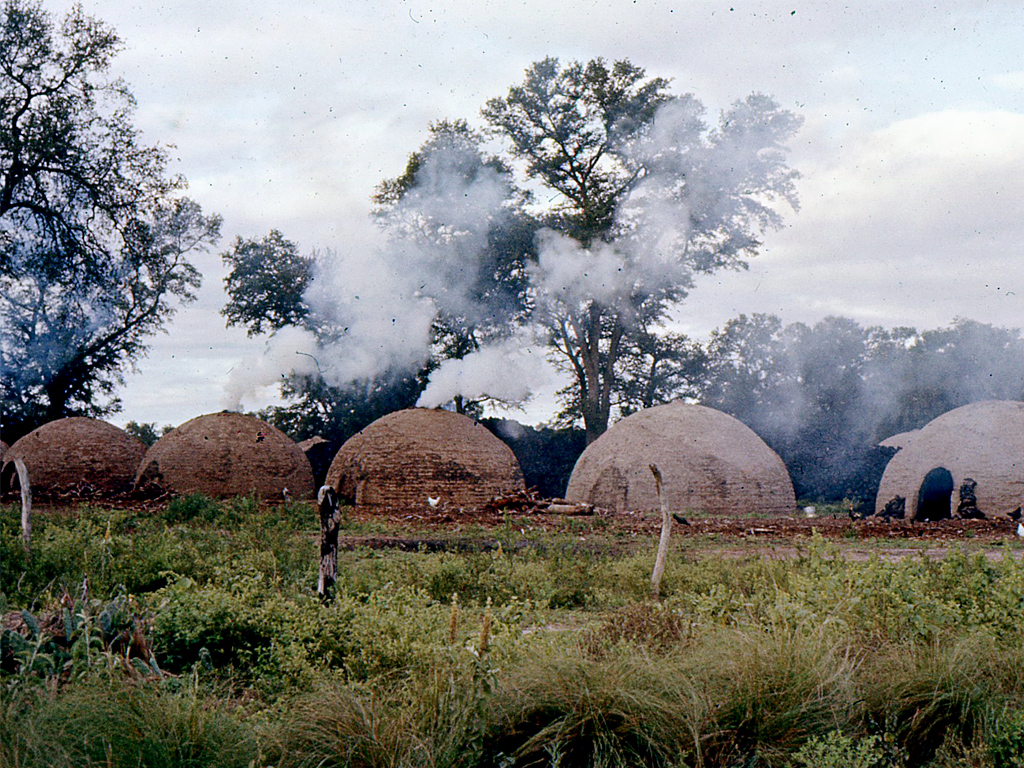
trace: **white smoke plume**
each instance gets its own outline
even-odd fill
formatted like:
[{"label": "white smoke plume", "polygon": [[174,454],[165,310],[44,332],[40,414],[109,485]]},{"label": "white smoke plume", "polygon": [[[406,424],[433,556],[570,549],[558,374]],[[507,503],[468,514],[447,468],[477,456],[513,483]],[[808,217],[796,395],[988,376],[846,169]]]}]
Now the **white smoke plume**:
[{"label": "white smoke plume", "polygon": [[430,328],[438,310],[431,299],[421,293],[418,277],[412,270],[403,270],[390,251],[382,249],[377,251],[355,251],[345,254],[331,254],[323,257],[316,276],[305,296],[316,318],[336,334],[320,351],[321,373],[329,384],[336,386],[385,374],[389,371],[413,369],[424,364],[429,354]]},{"label": "white smoke plume", "polygon": [[245,361],[241,361],[230,369],[224,389],[223,406],[230,411],[239,409],[243,401],[250,401],[259,397],[264,389],[275,386],[290,372],[314,375],[317,371],[317,356],[320,350],[313,334],[303,329],[295,327],[284,327],[267,341],[263,353],[260,357]]},{"label": "white smoke plume", "polygon": [[563,304],[573,307],[594,301],[610,307],[619,304],[624,295],[628,295],[636,277],[633,266],[623,253],[612,245],[600,243],[590,249],[583,248],[576,240],[546,228],[537,234],[538,262],[529,269],[530,283],[542,304]]},{"label": "white smoke plume", "polygon": [[[650,132],[628,149],[633,161],[647,169],[642,181],[617,210],[617,240],[588,247],[550,229],[538,233],[538,262],[528,268],[531,298],[540,324],[584,309],[591,300],[616,310],[625,323],[637,296],[681,298],[692,284],[692,261],[698,254],[741,253],[755,241],[746,238],[744,219],[760,202],[744,196],[742,178],[760,182],[758,146],[777,149],[771,140],[772,125],[757,123],[757,103],[737,105],[732,126],[708,133],[699,101],[684,96],[661,107]],[[481,260],[491,228],[499,224],[511,190],[498,172],[480,162],[472,147],[455,141],[435,143],[422,157],[416,183],[387,214],[389,240],[378,248],[340,252],[323,261],[306,298],[316,318],[335,331],[329,344],[315,353],[326,381],[335,386],[425,364],[429,356],[431,324],[442,313],[474,321],[487,316],[489,309],[476,294]],[[445,361],[433,373],[420,405],[438,406],[458,395],[468,398],[489,397],[506,402],[522,401],[551,374],[541,343],[514,336],[497,340],[462,359]]]},{"label": "white smoke plume", "polygon": [[[442,312],[475,321],[488,311],[472,292],[477,283],[482,249],[510,191],[495,169],[473,163],[464,147],[444,144],[424,156],[416,184],[388,214],[389,237],[379,236],[374,245],[319,254],[315,276],[305,296],[322,340],[317,345],[312,334],[284,328],[269,341],[263,358],[235,367],[226,388],[226,400],[233,408],[261,388],[279,383],[284,371],[321,374],[330,385],[342,387],[357,381],[422,367],[430,356],[431,325]],[[295,365],[289,351],[301,339],[303,352],[316,358],[317,366]]]},{"label": "white smoke plume", "polygon": [[519,335],[481,349],[461,359],[445,359],[431,375],[428,385],[416,405],[422,407],[437,407],[459,396],[470,399],[490,398],[508,404],[521,404],[528,400],[534,389],[547,383],[552,375],[544,347],[524,335]]}]

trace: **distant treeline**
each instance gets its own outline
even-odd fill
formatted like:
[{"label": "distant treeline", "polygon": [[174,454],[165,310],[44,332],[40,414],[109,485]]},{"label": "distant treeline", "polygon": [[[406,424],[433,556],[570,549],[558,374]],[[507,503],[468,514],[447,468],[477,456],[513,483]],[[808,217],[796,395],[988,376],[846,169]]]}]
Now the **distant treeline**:
[{"label": "distant treeline", "polygon": [[[680,397],[728,412],[752,428],[780,455],[790,471],[798,498],[824,501],[853,500],[861,506],[872,506],[879,479],[893,450],[876,447],[879,441],[895,434],[919,428],[935,417],[961,405],[988,399],[1024,400],[1024,342],[1019,331],[960,319],[949,327],[920,332],[912,328],[863,327],[853,320],[831,316],[813,325],[797,323],[784,326],[777,316],[757,314],[740,316],[712,333],[705,345],[682,339],[676,348],[684,354],[661,360],[662,368],[652,367],[660,382],[671,381],[672,387],[662,387],[653,403],[620,403],[620,414]],[[560,496],[585,441],[582,430],[570,426],[533,428],[502,420],[487,419],[483,422],[505,440],[519,456],[528,483],[547,495]]]}]

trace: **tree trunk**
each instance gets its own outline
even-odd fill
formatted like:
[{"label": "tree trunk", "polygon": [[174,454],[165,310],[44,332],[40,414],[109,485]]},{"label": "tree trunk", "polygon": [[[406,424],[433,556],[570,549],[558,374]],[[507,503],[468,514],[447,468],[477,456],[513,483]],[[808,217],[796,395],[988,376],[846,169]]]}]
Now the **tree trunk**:
[{"label": "tree trunk", "polygon": [[323,486],[318,493],[319,512],[321,528],[319,577],[317,591],[322,601],[326,602],[332,600],[337,574],[337,556],[340,520],[340,507],[338,497],[334,489],[329,486]]},{"label": "tree trunk", "polygon": [[68,416],[68,402],[70,398],[69,388],[65,378],[59,374],[44,385],[48,403],[45,412],[45,422],[54,421]]},{"label": "tree trunk", "polygon": [[584,422],[586,438],[586,444],[589,445],[598,439],[608,429],[609,414],[606,410],[603,414],[599,403],[590,408],[586,403],[583,407],[582,417]]},{"label": "tree trunk", "polygon": [[595,304],[590,307],[585,335],[586,343],[580,345],[579,356],[582,362],[581,399],[581,415],[584,422],[588,446],[608,430],[610,416],[612,395],[615,385],[615,365],[619,357],[624,328],[617,319],[607,339],[606,348],[602,351],[601,345],[603,329],[602,324],[603,310]]}]

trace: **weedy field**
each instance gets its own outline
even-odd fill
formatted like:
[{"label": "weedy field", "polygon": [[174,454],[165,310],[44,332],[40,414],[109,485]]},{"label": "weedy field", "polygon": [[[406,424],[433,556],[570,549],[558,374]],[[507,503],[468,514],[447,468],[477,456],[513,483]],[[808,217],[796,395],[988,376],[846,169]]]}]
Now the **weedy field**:
[{"label": "weedy field", "polygon": [[886,766],[1024,766],[1024,541],[995,528],[947,525],[905,535],[843,519],[843,509],[819,509],[821,521],[697,520],[677,529],[657,601],[649,594],[658,520],[639,518],[439,517],[344,518],[337,593],[328,605],[317,598],[318,517],[307,503],[272,506],[244,497],[224,502],[189,495],[155,509],[43,508],[34,516],[31,553],[22,548],[19,513],[13,505],[0,510],[0,608],[3,618],[0,688],[0,766],[787,766],[863,768]]}]

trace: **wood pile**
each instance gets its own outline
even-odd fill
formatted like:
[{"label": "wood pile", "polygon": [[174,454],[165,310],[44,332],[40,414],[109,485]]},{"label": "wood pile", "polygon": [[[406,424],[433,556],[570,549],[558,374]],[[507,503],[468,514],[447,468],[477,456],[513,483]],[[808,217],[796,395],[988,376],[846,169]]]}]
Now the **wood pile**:
[{"label": "wood pile", "polygon": [[553,514],[577,516],[595,515],[596,507],[589,503],[574,502],[559,498],[551,499],[541,497],[534,488],[529,488],[497,496],[488,501],[484,506],[484,510],[504,514]]}]

